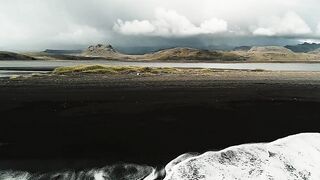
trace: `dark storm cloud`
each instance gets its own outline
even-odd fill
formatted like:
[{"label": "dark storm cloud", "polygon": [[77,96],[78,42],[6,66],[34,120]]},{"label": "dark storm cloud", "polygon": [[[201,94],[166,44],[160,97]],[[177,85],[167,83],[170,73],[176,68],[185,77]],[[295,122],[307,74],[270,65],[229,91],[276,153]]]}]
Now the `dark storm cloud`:
[{"label": "dark storm cloud", "polygon": [[320,5],[318,0],[223,0],[204,0],[200,1],[194,0],[93,0],[0,0],[0,49],[35,50],[47,48],[82,48],[90,44],[108,42],[122,47],[127,46],[207,46],[219,44],[283,44],[306,40],[315,41],[319,38],[320,30],[320,13],[317,9]]}]

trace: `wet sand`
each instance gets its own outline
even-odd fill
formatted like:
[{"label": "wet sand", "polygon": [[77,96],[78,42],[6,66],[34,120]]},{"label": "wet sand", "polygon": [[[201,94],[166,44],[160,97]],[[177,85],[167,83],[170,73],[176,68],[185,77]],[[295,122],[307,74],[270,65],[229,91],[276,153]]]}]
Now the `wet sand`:
[{"label": "wet sand", "polygon": [[259,142],[268,142],[285,136],[303,132],[320,132],[320,72],[263,72],[241,71],[218,71],[210,75],[146,75],[138,76],[134,74],[126,75],[99,75],[79,74],[64,76],[47,76],[13,79],[0,79],[0,144],[0,169],[16,169],[34,171],[49,171],[68,168],[79,169],[94,167],[99,167],[117,162],[126,162],[159,166],[164,165],[176,157],[186,152],[201,152],[220,149],[236,144]]}]

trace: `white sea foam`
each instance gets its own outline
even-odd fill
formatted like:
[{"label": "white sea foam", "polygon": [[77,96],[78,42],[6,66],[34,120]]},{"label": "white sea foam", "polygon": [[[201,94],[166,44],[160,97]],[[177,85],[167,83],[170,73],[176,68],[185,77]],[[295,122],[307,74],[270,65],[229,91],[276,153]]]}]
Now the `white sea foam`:
[{"label": "white sea foam", "polygon": [[157,171],[153,168],[149,166],[144,166],[133,164],[116,164],[118,165],[107,166],[103,168],[91,169],[92,170],[82,171],[76,172],[71,170],[69,171],[50,173],[45,173],[41,174],[37,173],[32,174],[27,172],[13,171],[10,170],[6,171],[0,171],[0,180],[89,180],[87,179],[94,180],[114,180],[118,179],[125,180],[144,180],[142,179],[150,180],[154,177],[159,177],[156,175]]},{"label": "white sea foam", "polygon": [[211,180],[233,180],[237,179],[246,180],[264,180],[268,179],[279,180],[320,180],[320,134],[316,133],[308,133],[306,134],[300,134],[281,139],[270,143],[250,144],[231,147],[221,151],[215,152],[207,152],[201,155],[185,159],[168,170],[165,180],[192,180],[196,179]]},{"label": "white sea foam", "polygon": [[49,179],[70,180],[114,180],[118,179],[125,180],[192,180],[196,179],[207,180],[234,180],[238,179],[245,180],[263,180],[267,179],[280,180],[320,180],[320,133],[305,133],[291,136],[268,143],[248,144],[230,147],[221,151],[213,152],[213,151],[202,154],[184,154],[178,157],[167,164],[164,169],[157,169],[150,166],[144,166],[133,164],[120,164],[78,172],[68,171],[44,174],[32,174],[27,172],[15,171],[0,171],[0,180],[40,180]]}]

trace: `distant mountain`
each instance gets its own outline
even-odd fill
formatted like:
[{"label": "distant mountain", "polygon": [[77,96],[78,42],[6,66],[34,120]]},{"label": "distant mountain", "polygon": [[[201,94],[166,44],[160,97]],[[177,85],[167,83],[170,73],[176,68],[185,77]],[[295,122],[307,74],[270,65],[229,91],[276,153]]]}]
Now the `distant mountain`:
[{"label": "distant mountain", "polygon": [[317,54],[320,55],[320,48],[314,50],[307,53],[313,54]]},{"label": "distant mountain", "polygon": [[[184,46],[180,46],[172,45],[173,46],[168,45],[166,46],[126,46],[117,46],[117,50],[122,53],[126,54],[137,55],[141,55],[149,53],[151,53],[167,49],[170,49],[179,47],[183,47]],[[220,51],[229,51],[234,49],[234,46],[224,45],[211,45],[209,46],[192,46],[192,48],[205,50]]]},{"label": "distant mountain", "polygon": [[237,51],[248,51],[253,47],[251,46],[238,46],[240,47],[236,47],[232,50]]},{"label": "distant mountain", "polygon": [[0,51],[0,60],[36,60],[36,58],[29,56],[16,53],[4,51]]},{"label": "distant mountain", "polygon": [[99,45],[89,46],[84,52],[83,50],[82,56],[91,57],[102,57],[107,59],[122,60],[137,60],[135,61],[144,60],[151,60],[149,61],[156,60],[205,60],[238,61],[245,60],[245,58],[239,55],[235,54],[231,52],[213,51],[205,50],[190,48],[174,48],[166,49],[151,53],[140,55],[130,55],[121,53],[116,50],[109,44],[104,45],[98,44]]},{"label": "distant mountain", "polygon": [[297,60],[304,59],[302,60],[308,59],[307,56],[302,56],[304,55],[297,54],[292,51],[291,50],[281,46],[258,46],[260,47],[254,46],[256,47],[252,47],[248,52],[248,56],[250,56],[250,59],[255,60]]},{"label": "distant mountain", "polygon": [[319,48],[320,48],[320,44],[314,43],[308,43],[304,42],[306,43],[295,45],[290,45],[284,46],[287,48],[293,51],[294,52],[302,53],[303,52],[305,53],[313,51]]},{"label": "distant mountain", "polygon": [[192,48],[171,48],[173,49],[168,49],[159,51],[157,52],[144,55],[145,60],[146,59],[155,60],[202,60],[231,61],[240,61],[245,60],[245,58],[231,52],[213,51],[196,49]]},{"label": "distant mountain", "polygon": [[214,50],[219,51],[230,51],[234,49],[235,47],[236,46],[224,45],[211,45],[209,46],[197,47],[195,48],[202,49]]},{"label": "distant mountain", "polygon": [[[168,47],[163,47],[159,46],[155,47],[143,46],[139,46],[135,47],[117,47],[118,52],[120,52],[124,54],[137,55],[141,55],[145,54],[160,51],[158,50],[168,49]],[[172,48],[174,47],[169,47]]]},{"label": "distant mountain", "polygon": [[49,49],[45,49],[47,50],[43,51],[44,53],[53,54],[78,54],[82,52],[82,50],[59,50]]},{"label": "distant mountain", "polygon": [[81,55],[83,56],[92,57],[102,57],[107,58],[116,59],[120,57],[121,57],[121,53],[120,53],[114,49],[112,45],[108,44],[96,44],[98,45],[93,45],[89,46],[86,50],[83,51]]},{"label": "distant mountain", "polygon": [[245,54],[251,61],[262,61],[281,60],[296,60],[297,58],[294,52],[284,47],[280,46],[255,46],[250,49],[251,50],[245,51],[237,51],[241,54]]},{"label": "distant mountain", "polygon": [[[97,59],[127,61],[255,61],[275,62],[308,61],[320,61],[320,47],[306,53],[298,53],[282,46],[239,46],[230,51],[199,49],[187,47],[178,47],[165,49],[143,54],[134,54],[136,55],[122,53],[117,50],[110,44],[98,44],[89,46],[86,50],[56,50],[48,49],[42,52],[28,52],[20,54],[9,52],[0,52],[0,60],[7,60],[11,59],[22,60],[28,59],[49,60],[90,60]],[[320,45],[320,44],[309,44],[305,43],[299,46],[312,46],[313,48]]]},{"label": "distant mountain", "polygon": [[247,52],[252,53],[269,53],[286,54],[293,54],[293,52],[291,50],[281,46],[255,46],[253,47]]},{"label": "distant mountain", "polygon": [[233,52],[243,56],[245,56],[250,61],[270,61],[268,62],[277,61],[300,61],[319,60],[320,58],[320,54],[300,53],[293,52],[293,51],[289,49],[282,46],[254,46],[248,51],[235,51]]}]

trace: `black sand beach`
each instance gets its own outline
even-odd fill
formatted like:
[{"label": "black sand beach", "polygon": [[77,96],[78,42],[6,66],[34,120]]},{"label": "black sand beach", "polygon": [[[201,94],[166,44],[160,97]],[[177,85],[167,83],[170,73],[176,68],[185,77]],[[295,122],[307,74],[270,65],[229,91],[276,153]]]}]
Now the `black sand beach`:
[{"label": "black sand beach", "polygon": [[109,163],[124,162],[162,166],[179,155],[188,152],[202,152],[210,150],[215,150],[242,143],[267,142],[289,135],[304,132],[319,132],[320,128],[320,72],[263,72],[241,71],[218,71],[213,75],[148,75],[144,76],[130,75],[109,75],[79,74],[64,76],[44,76],[27,78],[7,79],[0,79],[0,163],[0,169],[9,169],[35,171],[47,171],[62,170],[67,168],[80,169],[94,167],[101,167]]}]

